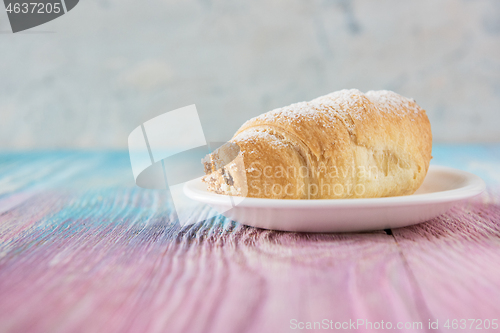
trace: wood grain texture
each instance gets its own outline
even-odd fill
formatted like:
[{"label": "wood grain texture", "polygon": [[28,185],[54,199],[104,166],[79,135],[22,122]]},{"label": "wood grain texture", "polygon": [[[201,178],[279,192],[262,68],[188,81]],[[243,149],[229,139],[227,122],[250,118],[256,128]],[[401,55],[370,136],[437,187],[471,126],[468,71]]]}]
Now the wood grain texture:
[{"label": "wood grain texture", "polygon": [[[139,189],[134,186],[127,154],[122,152],[93,152],[4,153],[0,155],[0,332],[292,332],[290,320],[320,322],[325,319],[341,322],[360,319],[376,322],[422,322],[424,328],[392,331],[426,332],[429,320],[439,320],[441,332],[448,332],[442,326],[445,320],[466,318],[500,319],[500,193],[494,170],[500,163],[498,148],[491,146],[472,154],[469,148],[438,147],[433,155],[456,156],[448,162],[465,169],[480,162],[484,169],[476,169],[488,182],[488,192],[480,197],[463,203],[441,217],[419,225],[385,232],[334,234],[315,234],[276,232],[246,227],[221,217],[212,218],[202,223],[181,227],[172,219],[172,205],[167,192]],[[372,331],[361,325],[358,331]]]}]

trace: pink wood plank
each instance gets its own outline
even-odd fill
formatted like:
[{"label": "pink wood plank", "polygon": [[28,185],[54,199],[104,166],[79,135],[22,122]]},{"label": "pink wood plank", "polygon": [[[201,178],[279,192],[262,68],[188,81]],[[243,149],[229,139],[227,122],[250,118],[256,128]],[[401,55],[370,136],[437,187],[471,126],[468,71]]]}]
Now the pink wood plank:
[{"label": "pink wood plank", "polygon": [[[171,221],[171,202],[165,192],[140,190],[131,185],[128,159],[119,154],[97,154],[73,157],[68,163],[50,163],[51,170],[56,165],[67,165],[55,175],[40,179],[15,167],[0,164],[0,182],[10,185],[0,198],[6,209],[0,215],[0,332],[293,332],[289,321],[316,322],[326,319],[338,322],[360,319],[376,322],[423,322],[422,329],[391,331],[420,332],[429,331],[425,325],[430,320],[472,318],[492,319],[500,314],[500,226],[500,193],[492,188],[482,197],[458,207],[442,217],[417,226],[394,230],[392,236],[382,232],[347,234],[304,234],[276,232],[244,227],[220,218],[182,229]],[[42,162],[25,158],[40,169],[40,174],[49,175]],[[23,177],[9,177],[8,170],[21,175],[31,175],[28,181]],[[67,161],[68,157],[56,155],[55,160]],[[35,188],[42,191],[23,197]],[[362,325],[358,332],[371,331]]]},{"label": "pink wood plank", "polygon": [[[500,206],[498,192],[490,190],[488,193],[463,205],[456,207],[447,214],[428,223],[406,228],[392,230],[395,238],[422,294],[429,312],[443,325],[447,319],[496,319],[500,322]],[[466,331],[476,331],[470,329],[471,322],[467,321]]]},{"label": "pink wood plank", "polygon": [[[77,201],[68,198],[67,206],[56,215],[33,226],[29,235],[15,239],[15,247],[22,252],[10,251],[0,260],[0,323],[3,330],[23,332],[243,332],[290,332],[290,320],[307,321],[363,319],[373,321],[387,320],[422,321],[420,310],[414,300],[415,289],[410,280],[394,239],[383,232],[359,234],[319,235],[274,232],[239,226],[217,219],[208,224],[194,226],[181,230],[167,223],[165,216],[154,212],[168,200],[155,191],[117,191],[99,201],[95,193],[87,193]],[[19,207],[2,217],[1,223],[10,223],[13,217],[20,218],[23,207]]]}]

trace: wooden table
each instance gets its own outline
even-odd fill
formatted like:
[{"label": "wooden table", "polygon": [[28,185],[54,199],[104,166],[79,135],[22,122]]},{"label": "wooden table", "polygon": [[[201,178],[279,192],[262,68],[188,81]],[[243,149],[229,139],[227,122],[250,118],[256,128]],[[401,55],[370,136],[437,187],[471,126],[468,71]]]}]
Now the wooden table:
[{"label": "wooden table", "polygon": [[[144,190],[134,186],[127,152],[73,152],[1,153],[0,159],[0,332],[280,332],[311,331],[345,330],[357,331],[387,330],[389,321],[393,331],[420,332],[470,332],[481,326],[483,332],[496,332],[492,320],[500,321],[500,146],[435,146],[433,163],[460,168],[481,175],[488,185],[487,192],[454,208],[445,215],[419,225],[399,229],[361,233],[331,234],[286,233],[246,227],[221,217],[181,228],[171,217],[171,204],[167,191]],[[439,324],[439,330],[429,329],[429,322]],[[453,319],[457,319],[457,329],[453,329]]]}]

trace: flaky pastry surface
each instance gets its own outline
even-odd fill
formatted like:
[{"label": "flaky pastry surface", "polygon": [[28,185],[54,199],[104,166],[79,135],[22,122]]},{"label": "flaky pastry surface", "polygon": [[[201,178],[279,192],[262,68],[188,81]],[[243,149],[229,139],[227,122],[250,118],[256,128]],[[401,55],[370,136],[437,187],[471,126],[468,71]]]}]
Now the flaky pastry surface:
[{"label": "flaky pastry surface", "polygon": [[[208,190],[217,193],[261,198],[294,199],[368,198],[407,195],[414,193],[423,182],[431,160],[432,138],[430,124],[425,111],[414,101],[390,91],[370,91],[365,94],[356,89],[335,92],[315,99],[309,102],[303,102],[276,109],[249,120],[236,132],[230,142],[239,146],[238,160],[221,167],[213,163],[205,163],[206,176],[202,179],[208,184]],[[220,160],[219,152],[215,152],[207,159]]]}]

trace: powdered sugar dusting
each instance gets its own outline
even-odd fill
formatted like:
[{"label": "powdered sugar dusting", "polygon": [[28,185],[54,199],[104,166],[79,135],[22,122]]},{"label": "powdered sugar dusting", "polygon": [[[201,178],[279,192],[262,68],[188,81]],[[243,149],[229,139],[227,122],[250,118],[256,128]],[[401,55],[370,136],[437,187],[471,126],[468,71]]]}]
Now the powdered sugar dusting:
[{"label": "powdered sugar dusting", "polygon": [[[377,91],[370,91],[365,94],[356,89],[344,89],[317,98],[309,102],[304,102],[296,103],[286,107],[275,109],[251,119],[244,124],[243,127],[254,124],[258,122],[270,124],[277,123],[284,123],[290,125],[298,125],[303,122],[313,121],[321,125],[326,128],[333,127],[332,124],[340,119],[352,137],[356,137],[355,121],[364,121],[368,112],[378,111],[381,117],[387,117],[391,115],[395,115],[401,118],[409,116],[415,116],[424,111],[417,105],[413,99],[409,99],[393,92],[385,90]],[[248,128],[241,134],[249,132]],[[258,131],[254,129],[251,133]]]},{"label": "powdered sugar dusting", "polygon": [[356,89],[349,89],[351,90],[344,89],[315,99],[313,102],[320,103],[329,107],[332,113],[334,113],[341,118],[351,136],[356,136],[355,127],[353,120],[353,118],[360,121],[363,120],[365,112],[365,104],[362,99],[363,93]]},{"label": "powdered sugar dusting", "polygon": [[317,123],[321,123],[324,127],[332,127],[332,123],[336,122],[336,118],[329,107],[323,103],[317,103],[313,101],[309,102],[303,102],[297,103],[281,108],[275,109],[266,113],[253,118],[246,122],[243,126],[257,121],[267,123],[272,123],[277,122],[286,123],[292,125],[312,121]]},{"label": "powdered sugar dusting", "polygon": [[366,95],[373,103],[377,105],[378,110],[385,113],[392,113],[397,115],[400,117],[404,117],[410,115],[417,115],[424,111],[416,104],[415,100],[407,98],[391,91],[383,90],[378,91],[368,91]]},{"label": "powdered sugar dusting", "polygon": [[258,141],[265,141],[271,145],[280,148],[288,146],[281,139],[270,133],[264,129],[260,128],[250,128],[242,132],[232,139],[232,141],[237,142],[242,142],[255,143]]}]

